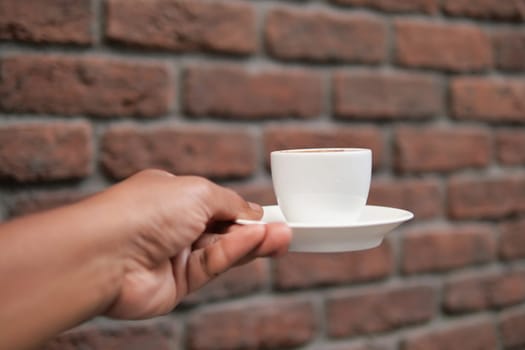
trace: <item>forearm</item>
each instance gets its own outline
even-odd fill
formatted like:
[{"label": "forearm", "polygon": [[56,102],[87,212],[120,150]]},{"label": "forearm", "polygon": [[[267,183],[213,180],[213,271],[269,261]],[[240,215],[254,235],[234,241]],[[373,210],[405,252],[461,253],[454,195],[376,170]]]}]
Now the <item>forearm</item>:
[{"label": "forearm", "polygon": [[283,227],[264,225],[231,226],[227,232],[202,232],[215,223],[230,222],[239,217],[258,220],[263,209],[253,207],[236,194],[201,178],[191,177],[176,177],[160,170],[148,170],[139,173],[105,191],[78,204],[16,220],[0,225],[0,350],[29,348],[54,335],[96,315],[105,314],[120,318],[140,318],[156,316],[171,311],[178,301],[190,291],[203,285],[213,277],[244,259],[270,255],[286,248],[292,233]]},{"label": "forearm", "polygon": [[0,349],[12,349],[27,348],[104,311],[109,305],[117,294],[124,267],[119,255],[118,235],[112,235],[112,230],[116,230],[113,217],[119,214],[103,212],[111,209],[99,204],[104,202],[103,198],[95,198],[67,207],[19,219],[0,225]]}]

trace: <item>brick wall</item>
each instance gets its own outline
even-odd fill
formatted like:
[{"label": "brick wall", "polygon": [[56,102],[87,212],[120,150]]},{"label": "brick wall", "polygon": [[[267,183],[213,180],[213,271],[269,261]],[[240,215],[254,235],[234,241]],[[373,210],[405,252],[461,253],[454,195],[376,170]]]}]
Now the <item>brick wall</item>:
[{"label": "brick wall", "polygon": [[371,148],[374,153],[374,178],[369,202],[413,210],[417,218],[390,235],[381,247],[365,252],[325,255],[292,254],[276,260],[261,260],[230,272],[186,300],[174,313],[151,321],[127,323],[96,320],[51,342],[45,349],[230,349],[291,348],[332,350],[509,349],[525,347],[525,10],[524,0],[319,0],[315,1],[239,0],[42,0],[38,1],[0,0],[0,218],[4,219],[77,200],[147,167],[160,167],[178,174],[198,174],[232,187],[251,200],[265,204],[274,203],[268,171],[268,153],[274,149],[311,146],[355,146]]}]

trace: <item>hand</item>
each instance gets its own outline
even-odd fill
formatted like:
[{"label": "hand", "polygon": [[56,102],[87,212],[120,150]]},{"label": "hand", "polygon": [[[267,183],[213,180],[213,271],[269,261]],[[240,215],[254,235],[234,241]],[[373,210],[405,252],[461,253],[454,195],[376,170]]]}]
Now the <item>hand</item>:
[{"label": "hand", "polygon": [[278,255],[286,252],[291,238],[291,233],[288,227],[282,224],[240,226],[231,224],[236,218],[259,219],[263,210],[258,206],[245,201],[233,191],[221,187],[200,177],[178,177],[162,171],[148,170],[140,173],[113,187],[102,195],[105,200],[122,209],[119,214],[128,219],[130,226],[123,234],[125,267],[124,275],[117,296],[105,314],[114,318],[132,319],[145,318],[169,312],[189,293],[199,288],[213,278],[236,264],[245,263],[257,257]]}]

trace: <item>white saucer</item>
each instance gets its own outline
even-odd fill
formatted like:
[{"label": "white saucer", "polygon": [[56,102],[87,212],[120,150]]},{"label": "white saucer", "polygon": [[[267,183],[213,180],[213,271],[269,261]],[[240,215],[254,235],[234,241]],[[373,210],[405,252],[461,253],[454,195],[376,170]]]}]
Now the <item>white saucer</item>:
[{"label": "white saucer", "polygon": [[[354,222],[347,225],[322,225],[302,223],[287,223],[292,229],[293,235],[289,250],[295,252],[338,252],[362,250],[372,248],[380,245],[385,235],[394,229],[402,223],[413,218],[413,214],[406,210],[388,207],[367,205],[364,209],[359,218]],[[255,224],[286,221],[278,206],[264,206],[264,215],[260,221],[244,220],[235,221],[240,224]]]}]

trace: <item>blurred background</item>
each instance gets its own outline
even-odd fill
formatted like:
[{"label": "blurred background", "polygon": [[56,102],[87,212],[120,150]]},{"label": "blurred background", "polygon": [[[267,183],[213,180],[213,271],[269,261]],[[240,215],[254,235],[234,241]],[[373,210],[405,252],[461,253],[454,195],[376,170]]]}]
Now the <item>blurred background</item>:
[{"label": "blurred background", "polygon": [[339,254],[291,254],[279,259],[258,261],[229,272],[189,298],[171,314],[148,321],[123,323],[98,318],[50,342],[43,349],[315,349],[330,350],[525,349],[525,0],[313,0],[309,1],[245,0],[0,0],[0,216],[2,220],[78,200],[145,168],[162,168],[177,174],[202,175],[238,191],[248,199],[263,204],[274,204],[268,162],[270,150],[303,147],[364,147],[373,149],[374,171],[369,203],[404,208],[415,212],[415,219],[389,235],[380,247],[368,251]]}]

